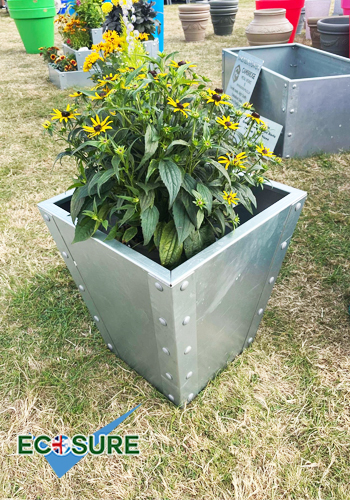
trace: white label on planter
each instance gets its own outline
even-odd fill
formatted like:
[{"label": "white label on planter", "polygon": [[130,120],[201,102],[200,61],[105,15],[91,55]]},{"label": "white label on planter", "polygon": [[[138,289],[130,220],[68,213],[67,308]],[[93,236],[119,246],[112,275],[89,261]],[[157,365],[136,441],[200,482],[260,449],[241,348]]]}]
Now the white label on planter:
[{"label": "white label on planter", "polygon": [[[273,121],[261,116],[261,120],[270,128],[265,132],[262,133],[261,140],[264,146],[272,151],[274,151],[275,148],[283,128],[283,126]],[[241,134],[245,133],[250,122],[250,117],[248,120],[246,117],[241,119],[240,126],[238,130]],[[250,114],[250,110],[245,113]]]},{"label": "white label on planter", "polygon": [[264,62],[263,60],[243,51],[239,51],[227,88],[226,93],[231,96],[233,104],[236,108],[246,102],[250,102],[251,97]]}]

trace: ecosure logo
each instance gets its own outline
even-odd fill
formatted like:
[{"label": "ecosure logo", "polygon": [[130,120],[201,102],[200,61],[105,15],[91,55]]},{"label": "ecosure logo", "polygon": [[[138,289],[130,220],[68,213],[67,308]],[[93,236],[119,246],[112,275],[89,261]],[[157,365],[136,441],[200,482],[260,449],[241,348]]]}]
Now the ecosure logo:
[{"label": "ecosure logo", "polygon": [[92,455],[138,455],[140,452],[138,448],[139,442],[139,435],[111,435],[115,428],[140,406],[139,405],[123,415],[98,431],[91,435],[76,434],[71,438],[65,435],[58,435],[53,438],[47,435],[34,436],[30,434],[22,435],[18,435],[17,446],[17,453],[20,455],[43,455],[49,463],[56,474],[60,478],[85,456],[89,453]]}]

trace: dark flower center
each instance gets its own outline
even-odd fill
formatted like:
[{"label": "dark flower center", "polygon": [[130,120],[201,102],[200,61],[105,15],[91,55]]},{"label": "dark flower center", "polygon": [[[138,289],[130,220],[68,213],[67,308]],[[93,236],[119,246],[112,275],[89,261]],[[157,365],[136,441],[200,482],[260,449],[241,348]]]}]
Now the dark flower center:
[{"label": "dark flower center", "polygon": [[229,121],[227,121],[226,123],[225,121],[225,126],[229,127],[233,124]]},{"label": "dark flower center", "polygon": [[66,111],[62,111],[61,113],[62,117],[69,117],[70,116],[70,112]]},{"label": "dark flower center", "polygon": [[260,118],[260,114],[256,113],[258,112],[253,112],[252,115],[252,117],[256,118]]},{"label": "dark flower center", "polygon": [[157,76],[157,72],[155,70],[151,70],[150,72],[149,70],[149,74],[150,74],[155,78]]},{"label": "dark flower center", "polygon": [[221,96],[217,94],[213,94],[212,99],[217,102],[220,102],[221,100]]},{"label": "dark flower center", "polygon": [[95,131],[97,132],[101,131],[102,127],[101,125],[96,125],[94,128]]},{"label": "dark flower center", "polygon": [[269,152],[265,149],[263,149],[262,152],[263,154],[267,154]]},{"label": "dark flower center", "polygon": [[184,110],[184,106],[180,103],[179,104],[178,102],[177,107],[182,110],[183,108]]},{"label": "dark flower center", "polygon": [[183,61],[183,60],[179,62],[178,65],[179,66],[185,65],[186,63],[186,61]]},{"label": "dark flower center", "polygon": [[223,93],[223,89],[220,88],[216,88],[214,89],[217,94],[222,94]]}]

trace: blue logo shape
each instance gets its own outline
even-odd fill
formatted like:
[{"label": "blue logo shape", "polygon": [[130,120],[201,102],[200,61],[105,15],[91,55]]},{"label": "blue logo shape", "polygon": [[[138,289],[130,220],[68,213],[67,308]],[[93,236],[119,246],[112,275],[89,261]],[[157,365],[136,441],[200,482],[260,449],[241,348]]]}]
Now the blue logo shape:
[{"label": "blue logo shape", "polygon": [[[60,436],[56,436],[51,445],[52,451],[44,456],[58,477],[60,478],[79,462],[81,459],[85,457],[87,453],[83,455],[79,456],[72,453],[70,439],[66,436],[62,435]],[[129,411],[93,434],[95,442],[98,442],[100,436],[109,434],[140,406],[140,405]],[[44,449],[48,446],[42,443],[40,447]],[[55,446],[56,439],[58,444]],[[62,452],[56,450],[62,450]]]}]

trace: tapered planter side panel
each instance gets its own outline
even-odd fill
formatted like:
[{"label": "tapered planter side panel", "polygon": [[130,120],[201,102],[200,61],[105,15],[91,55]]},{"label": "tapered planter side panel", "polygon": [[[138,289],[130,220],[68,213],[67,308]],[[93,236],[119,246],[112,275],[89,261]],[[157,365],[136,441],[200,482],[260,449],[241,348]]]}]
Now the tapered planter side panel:
[{"label": "tapered planter side panel", "polygon": [[114,352],[178,406],[191,401],[213,376],[253,341],[307,193],[272,182],[272,187],[267,187],[258,195],[258,213],[244,222],[246,214],[242,213],[242,225],[238,228],[171,272],[144,256],[116,241],[104,242],[105,235],[98,231],[95,237],[87,241],[72,245],[74,227],[68,212],[71,193],[40,203],[39,208],[76,283],[105,341]]}]

